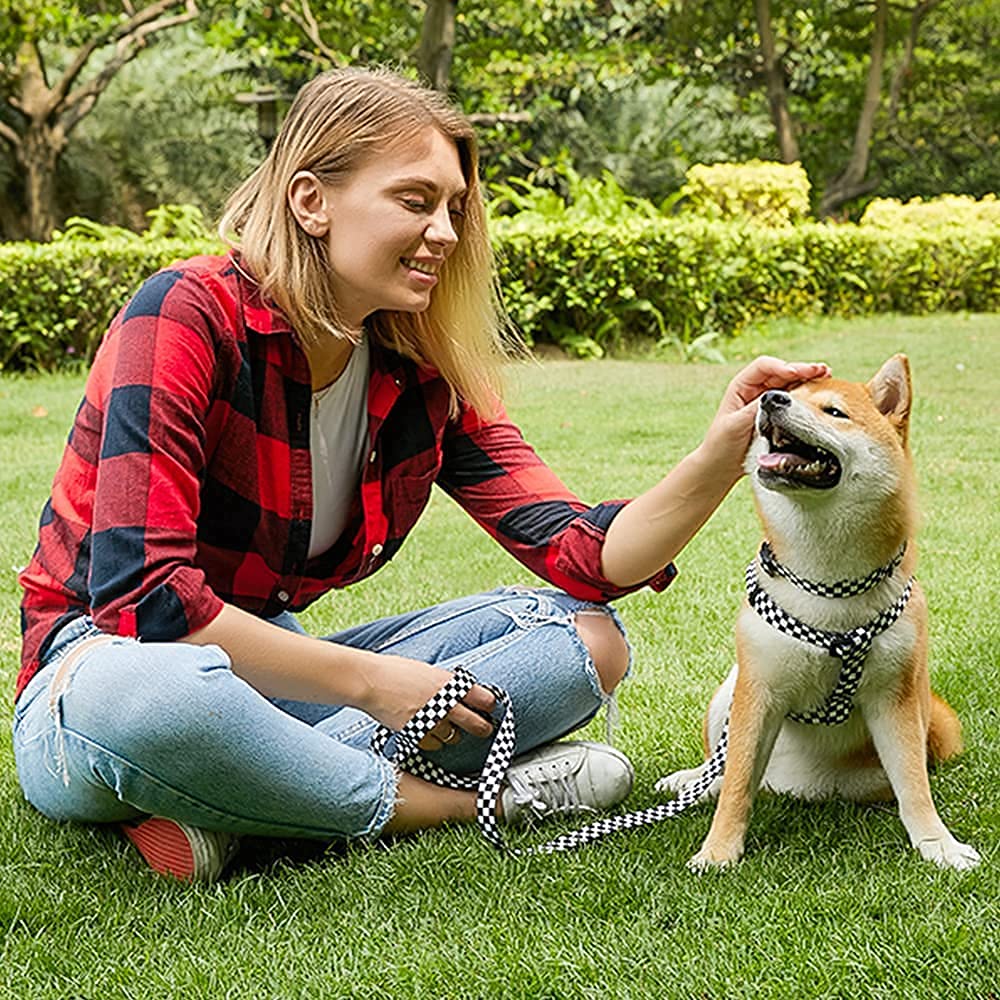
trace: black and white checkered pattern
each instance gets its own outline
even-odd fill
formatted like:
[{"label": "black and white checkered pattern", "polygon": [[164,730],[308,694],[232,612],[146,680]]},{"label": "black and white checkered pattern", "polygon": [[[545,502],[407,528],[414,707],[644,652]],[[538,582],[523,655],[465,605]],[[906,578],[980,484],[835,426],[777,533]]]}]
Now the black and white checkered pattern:
[{"label": "black and white checkered pattern", "polygon": [[514,853],[526,855],[549,854],[573,850],[615,833],[636,829],[672,818],[700,800],[724,770],[728,746],[728,721],[717,744],[699,777],[682,788],[675,798],[665,803],[642,810],[602,818],[586,826],[559,836],[545,843]]},{"label": "black and white checkered pattern", "polygon": [[889,562],[861,579],[839,581],[832,583],[815,582],[802,578],[778,562],[769,543],[765,540],[761,546],[758,557],[762,569],[770,576],[779,576],[788,580],[806,592],[823,597],[840,598],[856,596],[869,591],[892,575],[903,559],[906,548],[905,542],[895,557]]},{"label": "black and white checkered pattern", "polygon": [[496,686],[484,685],[504,707],[504,713],[481,774],[477,776],[451,773],[428,760],[419,750],[419,741],[444,718],[477,681],[468,671],[457,667],[452,677],[432,699],[397,733],[383,726],[378,728],[372,742],[372,750],[383,752],[391,738],[395,737],[395,749],[390,756],[401,769],[420,778],[445,787],[468,790],[477,789],[476,814],[480,831],[495,847],[514,856],[557,853],[572,850],[614,833],[633,829],[659,822],[676,815],[698,801],[723,772],[728,744],[728,725],[724,730],[701,776],[683,789],[675,799],[661,805],[628,814],[606,817],[537,846],[523,849],[508,849],[498,828],[496,807],[515,747],[514,713],[507,693]]},{"label": "black and white checkered pattern", "polygon": [[[821,707],[801,713],[792,713],[787,717],[800,723],[834,725],[845,722],[853,709],[853,699],[862,675],[864,663],[875,637],[887,629],[900,617],[910,597],[915,579],[910,578],[898,599],[888,608],[866,624],[846,632],[836,632],[815,628],[788,614],[760,587],[756,572],[756,564],[752,562],[746,570],[746,585],[748,600],[755,612],[770,626],[805,643],[824,649],[832,656],[842,661],[841,670],[834,688]],[[841,594],[825,593],[821,596],[844,596]],[[820,584],[812,584],[816,588],[827,586]],[[819,593],[818,589],[812,589],[811,593]]]},{"label": "black and white checkered pattern", "polygon": [[390,739],[395,736],[395,749],[391,757],[400,769],[420,778],[445,787],[464,790],[477,789],[476,813],[479,826],[484,836],[500,850],[506,849],[497,824],[496,809],[503,782],[511,761],[515,746],[514,715],[508,694],[498,687],[487,684],[481,685],[492,693],[504,711],[481,775],[463,775],[450,772],[429,760],[421,753],[418,744],[478,682],[472,674],[459,666],[448,681],[396,734],[383,725],[378,728],[372,742],[372,750],[382,753]]}]

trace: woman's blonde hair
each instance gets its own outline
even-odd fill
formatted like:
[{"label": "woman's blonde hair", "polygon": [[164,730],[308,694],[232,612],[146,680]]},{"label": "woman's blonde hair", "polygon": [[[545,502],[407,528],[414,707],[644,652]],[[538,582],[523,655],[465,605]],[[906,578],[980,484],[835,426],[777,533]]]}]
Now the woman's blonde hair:
[{"label": "woman's blonde hair", "polygon": [[236,249],[267,297],[282,310],[299,336],[306,340],[347,335],[334,300],[325,240],[308,235],[297,223],[286,197],[291,180],[300,171],[311,171],[323,184],[340,184],[368,157],[433,127],[456,145],[467,189],[460,239],[442,269],[428,308],[420,313],[385,310],[375,313],[366,323],[371,334],[385,346],[423,366],[434,367],[451,387],[453,413],[459,396],[484,415],[491,413],[499,402],[504,322],[495,291],[493,263],[478,172],[478,150],[474,128],[442,95],[388,71],[351,68],[325,72],[299,91],[264,162],[230,197],[219,225],[220,235]]}]

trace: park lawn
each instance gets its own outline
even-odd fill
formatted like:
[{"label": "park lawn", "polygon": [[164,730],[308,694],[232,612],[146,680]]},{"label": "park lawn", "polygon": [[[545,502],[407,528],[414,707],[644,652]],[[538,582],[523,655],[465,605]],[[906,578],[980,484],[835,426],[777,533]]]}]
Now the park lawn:
[{"label": "park lawn", "polygon": [[[997,431],[1000,394],[1000,315],[778,323],[748,334],[735,346],[742,357],[762,350],[796,359],[827,359],[841,376],[865,381],[891,353],[905,351],[913,365],[916,393],[912,432],[924,515],[919,573],[931,607],[932,678],[964,719],[967,751],[931,777],[937,807],[955,835],[980,849],[984,864],[968,874],[938,870],[912,852],[894,808],[763,797],[756,803],[744,861],[732,871],[697,877],[683,867],[707,831],[711,810],[703,805],[667,823],[562,856],[513,860],[498,855],[471,829],[450,829],[399,842],[328,850],[294,843],[248,842],[226,882],[191,888],[152,875],[115,831],[51,823],[26,806],[16,785],[7,722],[0,743],[0,996],[16,998],[318,998],[355,997],[488,998],[815,997],[994,998],[1000,995],[999,742],[1000,643],[995,582],[1000,577]],[[622,690],[619,744],[634,760],[638,776],[629,808],[655,804],[654,780],[698,760],[700,719],[705,703],[733,660],[732,622],[741,598],[743,570],[759,539],[748,487],[744,481],[678,560],[681,576],[664,594],[638,593],[618,604],[636,650],[633,676]],[[593,501],[642,491],[698,440],[738,359],[723,366],[645,360],[555,361],[515,369],[509,408],[539,451],[583,497]],[[0,380],[0,684],[9,707],[18,648],[16,570],[29,557],[37,518],[82,387],[82,375]],[[530,577],[440,495],[398,557],[374,579],[319,603],[302,618],[318,631]],[[595,721],[586,734],[601,739],[604,725]]]}]

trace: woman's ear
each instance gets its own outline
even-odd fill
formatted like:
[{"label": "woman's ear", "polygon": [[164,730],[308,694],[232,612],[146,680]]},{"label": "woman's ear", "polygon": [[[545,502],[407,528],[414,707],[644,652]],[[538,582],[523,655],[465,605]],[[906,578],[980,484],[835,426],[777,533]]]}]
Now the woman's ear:
[{"label": "woman's ear", "polygon": [[288,204],[299,226],[310,236],[321,237],[326,235],[330,227],[330,215],[322,185],[317,177],[309,171],[299,171],[293,176],[288,189]]}]

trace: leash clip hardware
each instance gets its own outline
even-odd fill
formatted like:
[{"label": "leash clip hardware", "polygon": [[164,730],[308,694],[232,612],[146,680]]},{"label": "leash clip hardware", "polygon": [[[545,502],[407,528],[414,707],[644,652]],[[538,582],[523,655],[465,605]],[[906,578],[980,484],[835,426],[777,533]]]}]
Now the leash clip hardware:
[{"label": "leash clip hardware", "polygon": [[844,660],[849,659],[859,654],[866,655],[871,643],[871,635],[868,629],[862,626],[846,632],[837,634],[830,644],[828,650],[831,656]]}]

